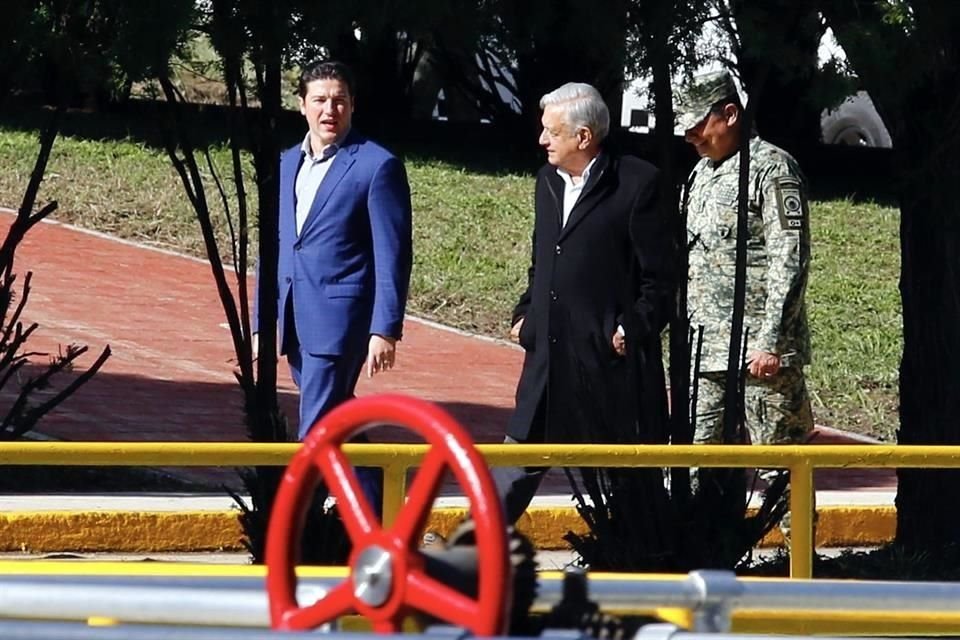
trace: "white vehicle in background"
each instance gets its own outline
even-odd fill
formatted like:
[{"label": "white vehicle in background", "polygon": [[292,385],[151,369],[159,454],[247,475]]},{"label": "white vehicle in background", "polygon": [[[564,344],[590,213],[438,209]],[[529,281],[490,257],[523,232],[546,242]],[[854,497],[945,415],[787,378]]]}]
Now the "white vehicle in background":
[{"label": "white vehicle in background", "polygon": [[[841,145],[883,148],[891,148],[892,144],[890,135],[867,93],[863,91],[859,91],[844,100],[839,106],[831,110],[824,110],[821,115],[822,143]],[[635,91],[629,91],[624,94],[621,125],[636,133],[649,133],[654,127],[654,115],[641,105],[645,105],[645,101],[639,99]],[[678,130],[677,135],[683,135]]]},{"label": "white vehicle in background", "polygon": [[821,128],[824,143],[867,147],[892,148],[892,143],[890,135],[867,93],[863,91],[858,91],[833,110],[825,110],[821,117]]}]

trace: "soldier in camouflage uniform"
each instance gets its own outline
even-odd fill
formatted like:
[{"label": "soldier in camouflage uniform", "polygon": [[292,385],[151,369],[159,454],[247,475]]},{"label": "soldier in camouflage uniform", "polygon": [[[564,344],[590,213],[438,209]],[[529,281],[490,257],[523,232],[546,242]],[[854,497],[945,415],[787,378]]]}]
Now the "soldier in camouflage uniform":
[{"label": "soldier in camouflage uniform", "polygon": [[[808,207],[805,180],[795,160],[783,150],[753,135],[750,146],[744,334],[746,342],[745,421],[751,441],[759,445],[803,442],[814,425],[802,367],[810,362],[810,340],[804,300],[810,257]],[[734,304],[739,180],[739,144],[743,110],[735,84],[727,71],[704,76],[686,95],[678,111],[687,142],[694,146],[701,158],[688,180],[687,221],[689,252],[688,309],[693,329],[703,326],[703,343],[698,378],[695,443],[718,443],[722,441],[723,399]]]}]

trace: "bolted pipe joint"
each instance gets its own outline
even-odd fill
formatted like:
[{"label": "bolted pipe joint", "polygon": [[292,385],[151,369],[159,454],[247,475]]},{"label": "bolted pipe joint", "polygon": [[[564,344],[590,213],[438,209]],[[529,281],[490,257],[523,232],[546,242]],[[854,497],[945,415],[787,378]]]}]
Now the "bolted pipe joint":
[{"label": "bolted pipe joint", "polygon": [[731,611],[742,595],[744,588],[732,571],[712,570],[702,570],[689,572],[687,582],[694,594],[696,603],[692,612],[692,632],[718,633],[729,632],[731,628]]}]

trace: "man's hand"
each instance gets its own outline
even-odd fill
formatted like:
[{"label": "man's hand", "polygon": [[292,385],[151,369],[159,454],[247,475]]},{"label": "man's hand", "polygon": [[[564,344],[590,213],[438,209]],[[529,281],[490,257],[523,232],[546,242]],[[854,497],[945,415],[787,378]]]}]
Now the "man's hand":
[{"label": "man's hand", "polygon": [[747,357],[747,369],[749,374],[757,378],[763,379],[773,377],[779,372],[781,365],[781,360],[779,355],[767,352],[753,350],[748,352]]},{"label": "man's hand", "polygon": [[510,331],[510,339],[515,343],[519,343],[519,336],[524,320],[522,316],[512,327]]},{"label": "man's hand", "polygon": [[372,378],[374,374],[383,371],[393,368],[395,362],[396,344],[396,339],[382,336],[374,334],[370,337],[368,345],[368,353],[366,361],[366,373],[368,378]]},{"label": "man's hand", "polygon": [[613,335],[611,343],[614,351],[620,356],[624,356],[626,352],[625,336],[618,329]]}]

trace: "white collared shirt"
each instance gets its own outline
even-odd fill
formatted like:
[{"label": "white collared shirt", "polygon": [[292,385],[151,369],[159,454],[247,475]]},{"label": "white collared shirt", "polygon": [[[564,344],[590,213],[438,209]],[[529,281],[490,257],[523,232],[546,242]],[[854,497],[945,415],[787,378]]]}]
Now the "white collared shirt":
[{"label": "white collared shirt", "polygon": [[592,168],[596,162],[597,156],[595,156],[588,164],[583,171],[578,182],[574,183],[573,176],[561,168],[557,168],[557,173],[563,180],[565,185],[563,199],[563,214],[561,227],[565,226],[568,220],[570,213],[578,200],[589,178]]},{"label": "white collared shirt", "polygon": [[332,163],[332,159],[339,149],[339,143],[331,144],[324,148],[319,157],[314,155],[310,142],[310,133],[308,132],[301,146],[304,155],[304,159],[298,171],[295,182],[296,224],[297,235],[299,236],[311,209],[317,192]]}]

